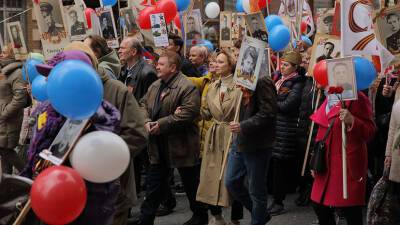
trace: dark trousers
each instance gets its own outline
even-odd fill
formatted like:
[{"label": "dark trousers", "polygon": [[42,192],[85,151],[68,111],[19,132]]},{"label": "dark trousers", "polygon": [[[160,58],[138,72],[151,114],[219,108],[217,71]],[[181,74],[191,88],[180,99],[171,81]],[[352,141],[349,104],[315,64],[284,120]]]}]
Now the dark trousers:
[{"label": "dark trousers", "polygon": [[[229,153],[225,179],[225,184],[228,190],[234,199],[240,202],[247,209],[251,212],[251,225],[265,225],[269,217],[267,210],[267,190],[266,183],[268,166],[271,155],[271,149],[258,149],[251,152],[238,152],[236,145],[234,142]],[[245,185],[246,182],[248,185],[248,189]]]},{"label": "dark trousers", "polygon": [[4,173],[11,174],[12,172],[12,167],[14,166],[18,171],[22,171],[24,167],[25,166],[23,161],[19,157],[17,153],[12,149],[4,148],[0,148],[0,152],[1,160],[2,170]]},{"label": "dark trousers", "polygon": [[271,163],[272,167],[272,176],[273,195],[274,203],[282,205],[287,193],[290,193],[290,191],[294,190],[297,182],[296,181],[299,174],[298,163],[295,158],[291,159],[283,159],[272,157]]},{"label": "dark trousers", "polygon": [[[239,220],[243,219],[243,207],[241,203],[235,200],[232,202],[231,209],[231,220]],[[209,208],[212,216],[221,215],[222,213],[222,208],[221,206],[209,205]]]},{"label": "dark trousers", "polygon": [[[166,195],[166,191],[169,187],[169,179],[170,169],[163,165],[158,164],[156,165],[150,165],[147,173],[146,180],[146,196],[144,201],[141,206],[141,214],[140,219],[144,225],[153,225],[156,212],[160,204],[164,199]],[[199,180],[200,166],[198,166],[179,168],[178,169],[187,197],[189,201],[191,211],[193,212],[194,216],[207,217],[207,208],[202,204],[196,201],[196,197]]]},{"label": "dark trousers", "polygon": [[141,153],[134,158],[134,164],[135,178],[136,192],[138,196],[141,191],[142,191],[142,172],[144,168],[146,170],[149,164],[149,162],[147,150],[143,150]]},{"label": "dark trousers", "polygon": [[[319,204],[313,204],[313,207],[316,214],[318,218],[319,224],[320,225],[336,225],[335,218],[334,214],[335,208],[330,207]],[[360,206],[356,206],[352,207],[342,207],[337,209],[341,210],[347,222],[347,225],[363,225],[362,207]]]}]

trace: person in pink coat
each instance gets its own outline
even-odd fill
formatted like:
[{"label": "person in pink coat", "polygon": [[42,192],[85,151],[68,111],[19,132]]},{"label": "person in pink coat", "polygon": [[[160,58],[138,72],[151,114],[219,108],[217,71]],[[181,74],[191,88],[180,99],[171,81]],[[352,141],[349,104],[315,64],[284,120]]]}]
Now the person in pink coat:
[{"label": "person in pink coat", "polygon": [[[373,119],[371,103],[367,97],[362,93],[358,91],[358,100],[350,101],[345,102],[347,109],[341,109],[341,102],[327,99],[321,106],[311,117],[314,122],[320,126],[316,137],[316,141],[322,140],[329,126],[330,122],[334,121],[332,128],[325,142],[326,146],[326,153],[325,155],[327,168],[325,172],[321,173],[312,172],[314,177],[314,181],[311,195],[311,199],[314,203],[314,211],[316,212],[320,225],[335,225],[334,212],[334,208],[341,208],[348,225],[362,225],[362,206],[365,205],[367,166],[367,142],[373,138],[376,129]],[[346,124],[347,130],[347,143],[346,147],[347,157],[347,182],[348,198],[344,200],[343,195],[342,181],[343,177],[342,172],[342,120]]]}]

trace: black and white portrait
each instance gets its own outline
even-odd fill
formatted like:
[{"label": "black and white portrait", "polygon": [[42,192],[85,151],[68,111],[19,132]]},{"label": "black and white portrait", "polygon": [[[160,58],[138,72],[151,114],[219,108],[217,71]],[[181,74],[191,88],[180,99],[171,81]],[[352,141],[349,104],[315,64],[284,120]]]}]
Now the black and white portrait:
[{"label": "black and white portrait", "polygon": [[313,69],[315,64],[323,60],[339,58],[340,56],[340,37],[332,35],[317,34],[315,37],[310,60],[308,70],[308,72],[311,76],[313,73]]},{"label": "black and white portrait", "polygon": [[236,66],[234,77],[235,83],[251,90],[255,90],[255,89],[260,72],[262,62],[265,48],[266,47],[266,43],[260,40],[246,36],[242,43],[239,54],[238,60]]},{"label": "black and white portrait", "polygon": [[132,8],[123,8],[125,9],[121,9],[121,16],[124,22],[123,21],[123,26],[126,31],[128,34],[129,35],[133,35],[139,32],[140,29],[139,28],[137,24],[135,16]]},{"label": "black and white portrait", "polygon": [[81,135],[83,130],[87,124],[89,120],[78,120],[74,121],[74,120],[67,119],[67,120],[62,127],[57,135],[48,149],[44,150],[40,153],[40,157],[50,161],[56,165],[61,165],[63,161],[64,161],[68,154],[72,149],[78,139]]},{"label": "black and white portrait", "polygon": [[232,22],[232,27],[231,31],[232,35],[231,37],[233,41],[240,40],[242,40],[246,34],[246,24],[245,17],[243,13],[234,13],[232,14],[232,18],[233,24]]},{"label": "black and white portrait", "polygon": [[186,33],[186,38],[187,40],[198,39],[202,39],[202,25],[201,14],[199,9],[194,9],[196,10],[192,10],[191,13],[187,14],[186,19],[186,25],[185,29]]},{"label": "black and white portrait", "polygon": [[385,16],[377,18],[376,23],[377,23],[378,37],[383,45],[394,55],[396,56],[397,60],[400,60],[400,6],[397,6],[389,8],[384,12],[386,12]]},{"label": "black and white portrait", "polygon": [[107,40],[107,43],[109,47],[114,48],[118,48],[119,46],[116,29],[115,23],[112,11],[112,8],[108,7],[105,7],[101,8],[96,8],[96,11],[99,16],[99,18],[101,33],[102,37]]},{"label": "black and white portrait", "polygon": [[27,54],[27,49],[25,41],[20,22],[18,21],[14,22],[12,22],[7,24],[8,33],[12,44],[15,57],[20,59],[23,58],[24,55]]},{"label": "black and white portrait", "polygon": [[85,37],[87,32],[86,27],[86,21],[84,15],[84,13],[78,5],[72,5],[68,6],[64,6],[64,12],[66,16],[66,20],[67,26],[69,29],[69,33],[71,37],[71,40],[83,40]]},{"label": "black and white portrait", "polygon": [[355,75],[353,61],[353,57],[346,57],[348,58],[333,59],[327,61],[328,78],[328,87],[342,87],[344,90],[341,95],[343,100],[353,100],[357,99],[357,93]]},{"label": "black and white portrait", "polygon": [[332,33],[333,25],[333,21],[335,10],[334,8],[318,8],[317,11],[316,16],[315,14],[317,25],[317,33],[326,34],[330,34]]},{"label": "black and white portrait", "polygon": [[49,0],[45,1],[41,1],[40,4],[40,10],[41,18],[38,20],[42,23],[44,30],[48,35],[53,36],[58,36],[62,34],[65,30],[62,18],[62,14],[60,8],[59,2],[56,0]]},{"label": "black and white portrait", "polygon": [[231,41],[232,17],[232,13],[228,12],[221,12],[220,15],[220,46],[223,47],[227,47],[232,45]]},{"label": "black and white portrait", "polygon": [[253,38],[267,42],[268,40],[268,36],[266,27],[264,19],[261,12],[257,12],[259,13],[254,13],[246,15],[246,23],[248,27],[248,30]]}]

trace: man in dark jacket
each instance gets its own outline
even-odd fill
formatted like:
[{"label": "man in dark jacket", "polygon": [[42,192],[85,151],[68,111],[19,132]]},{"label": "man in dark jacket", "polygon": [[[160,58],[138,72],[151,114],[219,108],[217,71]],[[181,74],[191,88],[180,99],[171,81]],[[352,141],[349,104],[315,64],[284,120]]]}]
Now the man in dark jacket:
[{"label": "man in dark jacket", "polygon": [[[151,85],[147,93],[141,101],[147,113],[147,117],[145,127],[150,135],[148,149],[150,161],[150,165],[146,180],[147,186],[145,199],[141,207],[141,211],[140,220],[133,224],[148,225],[153,225],[157,209],[164,197],[169,185],[169,176],[170,168],[177,168],[180,174],[189,201],[193,216],[185,225],[200,225],[207,224],[208,220],[207,211],[195,200],[199,181],[199,172],[198,168],[199,162],[199,130],[195,120],[199,116],[200,108],[200,97],[196,87],[179,72],[180,64],[180,59],[179,55],[171,51],[167,51],[161,55],[158,61],[157,70],[159,79]],[[179,113],[174,112],[179,108],[181,109]]]},{"label": "man in dark jacket", "polygon": [[25,164],[18,156],[14,149],[18,144],[19,136],[23,118],[23,110],[27,105],[28,96],[26,89],[26,84],[22,78],[21,72],[22,62],[16,62],[8,57],[0,59],[0,66],[1,70],[0,75],[0,153],[3,170],[3,172],[12,174],[12,166],[16,167],[21,172]]},{"label": "man in dark jacket", "polygon": [[121,63],[124,65],[121,72],[120,79],[129,89],[133,94],[138,102],[146,93],[149,87],[153,82],[157,80],[157,76],[154,67],[146,63],[142,56],[143,48],[138,40],[132,37],[128,37],[123,40],[118,51]]},{"label": "man in dark jacket", "polygon": [[[276,90],[270,77],[266,76],[262,76],[259,80],[253,95],[250,95],[248,89],[244,91],[239,118],[239,122],[234,121],[230,123],[231,129],[234,135],[233,142],[229,153],[225,178],[225,184],[228,190],[234,199],[240,201],[251,213],[251,225],[265,225],[271,218],[267,210],[267,195],[266,184],[268,164],[270,159],[275,138],[275,127],[277,111]],[[244,180],[247,176],[247,182]]]}]

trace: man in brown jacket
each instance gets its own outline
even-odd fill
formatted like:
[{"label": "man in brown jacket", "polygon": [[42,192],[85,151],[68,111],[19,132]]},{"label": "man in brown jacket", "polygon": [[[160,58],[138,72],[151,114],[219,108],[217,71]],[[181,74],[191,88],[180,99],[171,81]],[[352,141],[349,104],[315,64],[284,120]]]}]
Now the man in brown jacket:
[{"label": "man in brown jacket", "polygon": [[21,75],[22,62],[17,62],[10,58],[11,56],[3,58],[4,56],[0,60],[0,66],[1,70],[0,75],[0,153],[3,170],[4,173],[12,173],[12,166],[16,167],[20,172],[23,169],[24,165],[23,161],[18,156],[14,149],[18,144],[23,116],[23,110],[27,105],[28,96],[26,89],[26,84]]},{"label": "man in brown jacket", "polygon": [[[192,218],[184,225],[200,225],[207,224],[208,220],[207,211],[195,200],[199,179],[199,131],[195,120],[199,116],[200,106],[200,98],[199,93],[195,86],[179,72],[181,64],[180,57],[177,53],[171,51],[167,51],[159,57],[157,68],[157,75],[159,79],[151,85],[147,93],[141,101],[147,113],[147,117],[145,127],[150,135],[148,151],[151,164],[146,178],[147,185],[146,196],[141,208],[141,213],[139,221],[136,221],[132,224],[149,225],[153,225],[155,216],[157,209],[164,197],[169,184],[168,180],[170,168],[178,168],[193,214]],[[179,106],[180,110],[179,113],[174,113]]]}]

